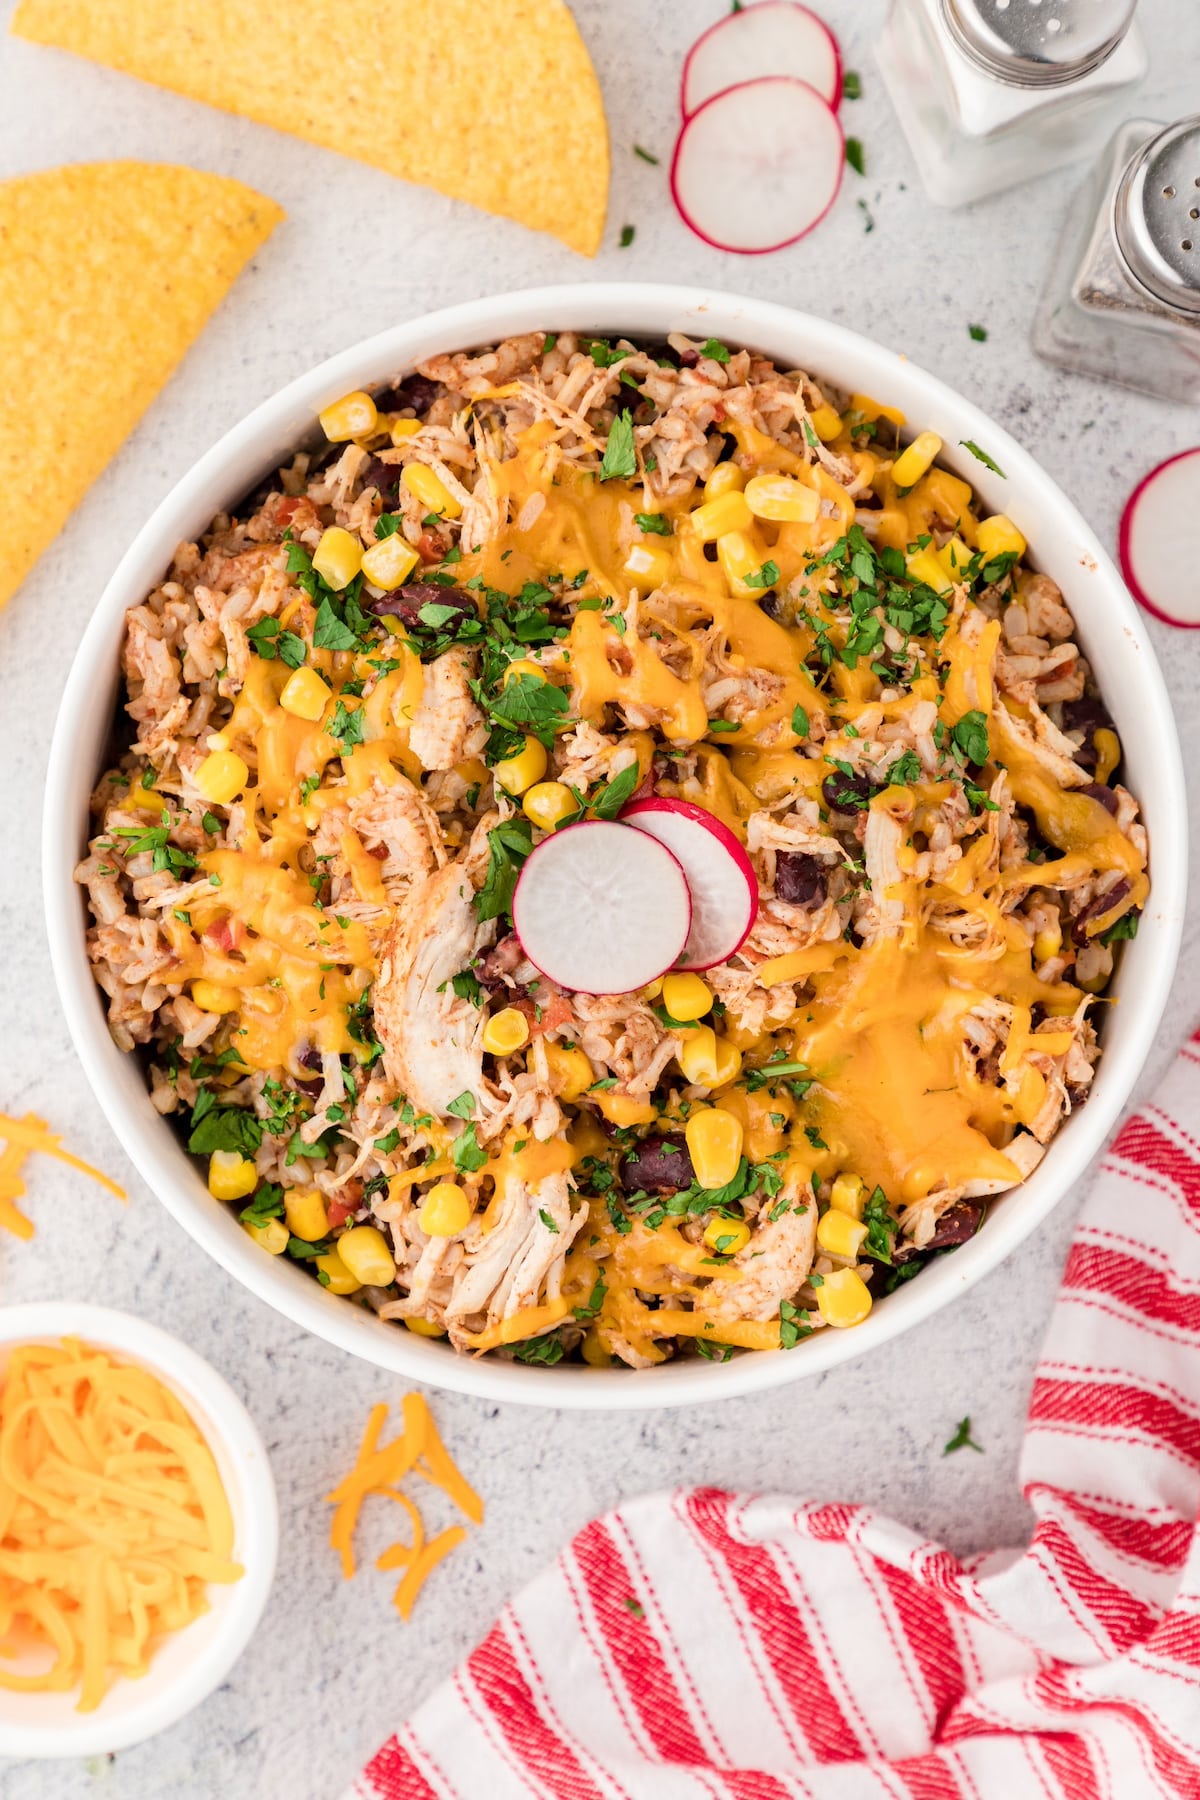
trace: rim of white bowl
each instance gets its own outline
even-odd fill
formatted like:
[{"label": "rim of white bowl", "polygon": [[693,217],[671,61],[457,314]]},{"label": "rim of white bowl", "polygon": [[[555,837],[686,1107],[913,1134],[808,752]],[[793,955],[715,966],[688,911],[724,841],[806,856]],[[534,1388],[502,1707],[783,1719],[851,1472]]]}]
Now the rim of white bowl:
[{"label": "rim of white bowl", "polygon": [[[105,1754],[128,1748],[168,1728],[203,1702],[227,1676],[255,1632],[270,1593],[277,1557],[279,1530],[277,1496],[267,1451],[250,1413],[222,1376],[192,1349],[162,1329],[126,1312],[82,1302],[52,1299],[0,1307],[0,1355],[19,1343],[55,1341],[69,1335],[143,1366],[167,1382],[191,1411],[218,1459],[225,1482],[236,1484],[229,1496],[237,1524],[236,1555],[246,1571],[229,1589],[219,1626],[202,1650],[160,1692],[153,1689],[155,1662],[138,1683],[120,1678],[92,1713],[69,1713],[51,1725],[16,1723],[0,1718],[0,1758],[41,1759]],[[120,1691],[121,1711],[117,1718],[105,1716],[110,1697]],[[0,1703],[21,1696],[0,1694]],[[182,1639],[199,1623],[183,1628]]]},{"label": "rim of white bowl", "polygon": [[[981,409],[896,351],[816,316],[715,289],[670,284],[591,283],[523,290],[441,309],[381,332],[333,356],[262,403],[209,450],[152,513],[105,587],[68,675],[49,760],[43,830],[43,880],[52,963],[71,1036],[97,1098],[142,1177],[194,1239],[252,1292],[319,1338],[412,1380],[491,1399],[569,1409],[632,1410],[732,1398],[817,1374],[877,1347],[932,1315],[1002,1261],[1043,1220],[1092,1161],[1117,1121],[1151,1047],[1171,986],[1182,931],[1187,882],[1187,814],[1181,754],[1169,700],[1141,615],[1094,531],[1031,455]],[[1061,1128],[1039,1170],[995,1207],[978,1236],[888,1296],[854,1332],[821,1331],[791,1352],[749,1353],[722,1365],[689,1358],[642,1371],[545,1368],[460,1356],[440,1341],[417,1338],[331,1296],[298,1269],[266,1256],[211,1197],[169,1126],[151,1107],[138,1062],[114,1046],[85,954],[83,903],[71,875],[85,838],[87,789],[99,768],[101,729],[115,707],[120,619],[162,576],[176,543],[202,530],[221,504],[234,504],[314,428],[317,412],[347,390],[392,382],[417,361],[538,328],[596,335],[665,336],[669,330],[745,343],[840,386],[853,367],[855,388],[895,405],[944,439],[943,462],[962,471],[988,506],[1022,515],[1034,507],[1052,514],[1071,557],[1070,600],[1092,660],[1108,664],[1100,684],[1139,770],[1154,769],[1153,787],[1138,781],[1144,816],[1152,816],[1153,888],[1138,938],[1126,946],[1116,985],[1124,1013],[1110,1028],[1089,1103]],[[1029,540],[1036,564],[1062,563],[1065,546],[1048,547],[1045,530]],[[958,446],[982,440],[1007,477],[999,477]]]}]

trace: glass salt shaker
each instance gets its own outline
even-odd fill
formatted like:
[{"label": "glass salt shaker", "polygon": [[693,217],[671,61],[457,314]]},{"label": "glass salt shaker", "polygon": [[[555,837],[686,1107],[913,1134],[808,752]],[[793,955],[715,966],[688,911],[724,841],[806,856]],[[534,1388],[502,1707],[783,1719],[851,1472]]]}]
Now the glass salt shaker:
[{"label": "glass salt shaker", "polygon": [[1072,209],[1035,320],[1032,346],[1042,358],[1067,369],[1092,374],[1163,398],[1200,403],[1200,114],[1166,127],[1155,121],[1133,119],[1118,130]]},{"label": "glass salt shaker", "polygon": [[939,205],[958,206],[1031,178],[1093,152],[1118,116],[1123,98],[1140,82],[1148,65],[1144,44],[1133,16],[1137,0],[892,0],[877,54],[880,70],[930,198]]}]

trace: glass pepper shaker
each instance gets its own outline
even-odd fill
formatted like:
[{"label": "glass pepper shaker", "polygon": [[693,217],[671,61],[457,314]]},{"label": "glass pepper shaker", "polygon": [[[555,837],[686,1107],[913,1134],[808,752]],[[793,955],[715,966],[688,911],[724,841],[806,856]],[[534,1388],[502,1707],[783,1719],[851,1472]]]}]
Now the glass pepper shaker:
[{"label": "glass pepper shaker", "polygon": [[1137,0],[893,0],[877,53],[879,68],[931,199],[942,206],[962,205],[1094,152],[1118,114],[1122,100],[1141,80],[1148,64],[1144,44],[1133,16]]},{"label": "glass pepper shaker", "polygon": [[1132,120],[1118,130],[1071,211],[1035,320],[1032,346],[1046,361],[1170,399],[1200,403],[1200,114],[1167,127],[1150,120]]}]

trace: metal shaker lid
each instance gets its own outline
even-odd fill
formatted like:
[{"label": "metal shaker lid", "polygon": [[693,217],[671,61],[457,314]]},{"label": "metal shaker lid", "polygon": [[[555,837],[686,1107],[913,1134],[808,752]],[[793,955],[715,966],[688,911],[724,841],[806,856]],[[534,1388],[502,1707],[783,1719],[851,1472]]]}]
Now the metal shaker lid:
[{"label": "metal shaker lid", "polygon": [[999,79],[1021,87],[1059,85],[1078,79],[1099,66],[1122,41],[1135,12],[1136,0],[941,0],[943,17],[952,36],[969,57]]},{"label": "metal shaker lid", "polygon": [[1154,298],[1181,311],[1200,315],[1200,114],[1166,127],[1142,147],[1125,170],[1114,200],[1114,230],[1117,246],[1132,277]]}]

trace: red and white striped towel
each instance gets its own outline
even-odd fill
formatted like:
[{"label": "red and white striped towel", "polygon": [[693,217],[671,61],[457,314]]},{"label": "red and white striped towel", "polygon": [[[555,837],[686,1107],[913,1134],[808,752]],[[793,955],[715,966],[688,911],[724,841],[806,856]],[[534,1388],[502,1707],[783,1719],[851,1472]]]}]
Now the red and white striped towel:
[{"label": "red and white striped towel", "polygon": [[1113,1800],[1200,1795],[1200,1138],[1200,1034],[1183,1051],[1157,1102],[1127,1123],[1103,1163],[1081,1216],[1032,1394],[1021,1476],[1038,1521],[1030,1546],[963,1560],[864,1508],[690,1489],[648,1496],[588,1525],[550,1567],[507,1607],[485,1640],[379,1752],[353,1787],[353,1800],[877,1800]]}]

